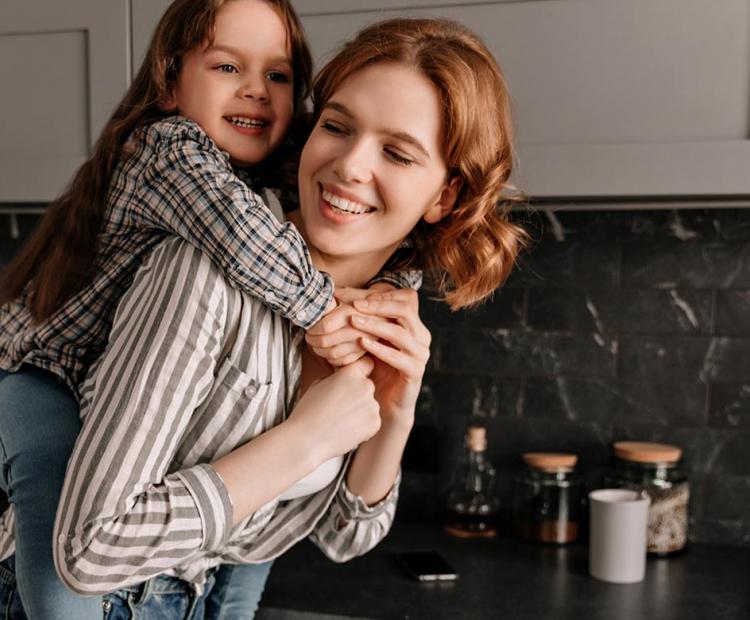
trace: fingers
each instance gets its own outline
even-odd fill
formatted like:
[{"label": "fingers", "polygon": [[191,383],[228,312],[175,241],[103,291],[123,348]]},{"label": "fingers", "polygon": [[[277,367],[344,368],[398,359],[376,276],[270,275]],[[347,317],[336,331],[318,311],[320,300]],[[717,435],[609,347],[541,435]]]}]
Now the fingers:
[{"label": "fingers", "polygon": [[361,332],[355,330],[356,338],[351,342],[344,343],[330,348],[321,348],[311,347],[312,351],[318,356],[325,360],[332,366],[336,367],[343,366],[355,361],[367,352],[361,346],[359,340],[362,334]]},{"label": "fingers", "polygon": [[374,340],[384,340],[393,347],[411,355],[425,363],[429,357],[429,342],[425,343],[401,325],[391,322],[379,320],[375,317],[367,317],[354,314],[351,318],[352,322],[358,329],[368,334],[364,337]]},{"label": "fingers", "polygon": [[341,372],[345,372],[360,373],[368,378],[374,367],[374,361],[368,356],[364,356],[356,361],[341,369]]},{"label": "fingers", "polygon": [[348,287],[335,288],[334,296],[341,303],[351,304],[355,299],[362,299],[373,293],[370,289],[363,289]]},{"label": "fingers", "polygon": [[[399,290],[385,295],[375,295],[363,300],[355,300],[354,305],[355,309],[362,314],[392,319],[412,334],[415,339],[423,345],[429,347],[431,340],[431,335],[429,331],[424,325],[419,317],[418,310],[418,302],[416,295],[402,294],[406,291]],[[350,321],[357,329],[362,329],[364,324],[354,318],[358,315],[350,315]]]},{"label": "fingers", "polygon": [[429,350],[426,351],[426,355],[415,356],[411,355],[368,337],[363,337],[361,342],[363,347],[373,356],[399,372],[409,379],[416,380],[421,380],[424,373],[426,362],[429,357]]},{"label": "fingers", "polygon": [[342,304],[324,316],[312,327],[307,332],[307,334],[314,335],[320,335],[333,332],[344,327],[348,326],[348,318],[354,311],[353,307],[348,304]]}]

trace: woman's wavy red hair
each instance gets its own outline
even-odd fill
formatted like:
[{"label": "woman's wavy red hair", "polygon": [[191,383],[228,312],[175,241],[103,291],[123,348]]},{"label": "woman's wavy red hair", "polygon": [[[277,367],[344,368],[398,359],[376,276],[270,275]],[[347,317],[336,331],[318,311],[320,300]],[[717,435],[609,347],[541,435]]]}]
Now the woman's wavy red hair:
[{"label": "woman's wavy red hair", "polygon": [[421,222],[413,232],[414,241],[412,249],[400,250],[389,265],[391,269],[420,268],[430,277],[444,300],[455,310],[475,304],[487,297],[506,280],[521,249],[527,244],[528,236],[521,227],[508,220],[510,207],[524,199],[508,183],[514,161],[512,116],[508,91],[500,66],[479,38],[460,24],[446,20],[424,19],[391,19],[365,28],[328,62],[315,79],[313,87],[314,117],[318,117],[322,108],[346,78],[371,64],[382,62],[402,63],[414,68],[431,80],[440,95],[443,107],[444,157],[451,175],[461,177],[463,185],[456,204],[449,214],[436,224],[431,225]]}]

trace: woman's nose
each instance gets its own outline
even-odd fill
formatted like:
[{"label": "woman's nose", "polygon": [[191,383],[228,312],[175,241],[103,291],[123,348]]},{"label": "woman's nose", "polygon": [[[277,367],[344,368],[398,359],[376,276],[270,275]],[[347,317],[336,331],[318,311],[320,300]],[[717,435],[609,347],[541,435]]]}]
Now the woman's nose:
[{"label": "woman's nose", "polygon": [[366,183],[371,181],[373,175],[372,168],[371,154],[369,149],[366,144],[354,143],[344,152],[339,155],[334,164],[334,172],[342,181],[358,183]]}]

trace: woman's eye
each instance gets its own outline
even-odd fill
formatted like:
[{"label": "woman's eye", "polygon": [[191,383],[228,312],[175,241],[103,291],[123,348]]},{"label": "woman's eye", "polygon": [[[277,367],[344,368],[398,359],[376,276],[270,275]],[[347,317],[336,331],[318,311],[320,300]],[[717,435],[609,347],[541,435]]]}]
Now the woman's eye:
[{"label": "woman's eye", "polygon": [[279,71],[271,71],[267,76],[271,81],[284,84],[291,82],[290,76],[283,72]]},{"label": "woman's eye", "polygon": [[345,129],[342,127],[329,121],[323,121],[320,126],[323,130],[333,135],[340,135],[345,133]]},{"label": "woman's eye", "polygon": [[222,64],[217,66],[217,69],[222,72],[227,73],[237,73],[238,71],[236,67],[230,64]]},{"label": "woman's eye", "polygon": [[391,149],[385,149],[385,152],[388,158],[400,165],[408,166],[414,164],[414,160],[405,157],[401,155],[397,152]]}]

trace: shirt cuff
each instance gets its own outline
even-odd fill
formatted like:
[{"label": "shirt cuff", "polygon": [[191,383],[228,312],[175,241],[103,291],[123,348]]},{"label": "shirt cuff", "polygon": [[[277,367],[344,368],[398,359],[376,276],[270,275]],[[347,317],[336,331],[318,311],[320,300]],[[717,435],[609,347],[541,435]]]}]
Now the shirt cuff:
[{"label": "shirt cuff", "polygon": [[348,487],[345,480],[343,480],[340,489],[338,498],[341,511],[341,515],[345,521],[358,520],[367,520],[376,518],[388,510],[389,507],[397,502],[398,498],[398,491],[401,479],[401,470],[399,469],[395,481],[387,495],[381,500],[373,505],[368,505],[361,496],[355,495]]},{"label": "shirt cuff", "polygon": [[368,287],[377,282],[385,282],[391,284],[400,289],[409,289],[420,290],[423,279],[422,271],[418,270],[406,270],[397,272],[383,271],[377,274],[367,285]]},{"label": "shirt cuff", "polygon": [[304,329],[308,329],[314,325],[321,319],[334,296],[334,285],[331,276],[324,272],[314,272],[315,279],[306,286],[299,299],[291,308],[287,315],[295,324]]},{"label": "shirt cuff", "polygon": [[193,498],[201,519],[203,534],[202,550],[214,549],[220,546],[228,538],[231,528],[233,517],[233,506],[224,482],[215,470],[209,464],[200,464],[193,467],[176,472],[175,476],[181,480]]}]

